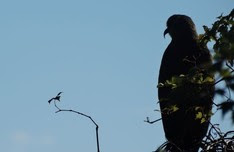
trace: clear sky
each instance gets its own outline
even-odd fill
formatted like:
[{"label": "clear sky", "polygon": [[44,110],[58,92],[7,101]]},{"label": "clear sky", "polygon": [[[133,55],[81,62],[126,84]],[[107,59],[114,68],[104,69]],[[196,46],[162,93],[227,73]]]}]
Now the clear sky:
[{"label": "clear sky", "polygon": [[[56,95],[59,91],[63,91],[60,107],[69,108],[83,112],[92,116],[100,126],[100,144],[101,152],[149,152],[154,150],[165,141],[161,122],[151,125],[142,122],[148,116],[152,119],[159,119],[161,115],[153,110],[159,108],[157,96],[157,82],[158,72],[162,55],[170,41],[170,37],[163,38],[166,20],[173,14],[186,14],[193,18],[199,33],[203,32],[202,25],[210,26],[221,13],[227,14],[234,6],[234,0],[198,0],[194,1],[182,0],[178,1],[164,0],[65,0],[6,0],[0,2],[0,67],[1,71],[0,82],[1,101],[0,106],[1,133],[0,138],[0,151],[5,152],[63,152],[67,151],[96,152],[95,127],[88,119],[69,113],[63,113],[55,114],[55,108],[47,103],[48,99]],[[230,123],[221,120],[221,116],[217,115],[213,122],[223,123],[224,129],[233,128]]]}]

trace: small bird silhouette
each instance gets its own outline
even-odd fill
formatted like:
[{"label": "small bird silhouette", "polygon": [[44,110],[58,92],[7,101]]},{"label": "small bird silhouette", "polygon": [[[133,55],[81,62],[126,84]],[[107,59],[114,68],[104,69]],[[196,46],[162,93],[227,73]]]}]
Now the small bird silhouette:
[{"label": "small bird silhouette", "polygon": [[61,93],[63,93],[64,92],[59,92],[55,97],[51,98],[48,102],[50,105],[51,101],[56,100],[56,101],[60,101],[60,100],[61,95],[60,97]]}]

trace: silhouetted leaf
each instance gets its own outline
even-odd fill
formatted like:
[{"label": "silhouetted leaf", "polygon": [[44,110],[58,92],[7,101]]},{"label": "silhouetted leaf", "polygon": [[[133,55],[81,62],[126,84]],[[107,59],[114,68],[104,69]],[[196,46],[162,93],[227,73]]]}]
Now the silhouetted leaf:
[{"label": "silhouetted leaf", "polygon": [[231,74],[229,69],[224,69],[220,70],[220,75],[223,77],[227,77],[231,75]]},{"label": "silhouetted leaf", "polygon": [[216,18],[221,19],[223,16],[223,12],[221,15]]},{"label": "silhouetted leaf", "polygon": [[222,68],[223,62],[221,61],[214,63],[211,68],[212,71],[220,71]]},{"label": "silhouetted leaf", "polygon": [[210,32],[209,31],[209,28],[207,26],[203,25],[203,28],[206,33]]},{"label": "silhouetted leaf", "polygon": [[225,77],[225,80],[229,83],[230,83],[234,80],[234,76],[232,75]]},{"label": "silhouetted leaf", "polygon": [[219,109],[223,110],[222,111],[222,116],[224,117],[226,113],[233,110],[234,106],[234,102],[232,101],[226,101],[218,105],[221,107]]},{"label": "silhouetted leaf", "polygon": [[225,94],[225,90],[223,89],[217,89],[216,88],[215,93],[219,95],[224,95]]},{"label": "silhouetted leaf", "polygon": [[234,90],[234,84],[232,83],[233,84],[229,84],[228,87],[233,90]]}]

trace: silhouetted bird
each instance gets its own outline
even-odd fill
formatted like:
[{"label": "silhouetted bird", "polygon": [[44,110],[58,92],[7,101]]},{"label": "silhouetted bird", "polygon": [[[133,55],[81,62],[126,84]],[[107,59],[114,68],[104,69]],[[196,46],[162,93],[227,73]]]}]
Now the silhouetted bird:
[{"label": "silhouetted bird", "polygon": [[51,101],[55,100],[60,101],[60,99],[61,95],[60,97],[61,93],[62,93],[64,92],[59,92],[55,97],[51,98],[48,102],[50,105]]},{"label": "silhouetted bird", "polygon": [[[208,114],[211,110],[213,101],[213,95],[214,91],[213,84],[209,84],[206,89],[202,89],[195,85],[190,89],[191,86],[183,86],[181,90],[173,93],[173,88],[167,87],[158,87],[158,94],[164,131],[168,142],[166,149],[167,151],[176,152],[182,151],[197,152],[202,140],[206,134],[209,126],[209,119]],[[167,28],[164,33],[164,37],[168,32],[172,39],[163,56],[160,69],[158,82],[164,84],[165,84],[166,80],[171,80],[172,77],[191,74],[194,69],[198,69],[204,77],[209,76],[213,79],[213,75],[206,70],[212,65],[211,56],[208,49],[198,45],[198,37],[195,26],[190,17],[183,15],[172,15],[167,22]],[[202,121],[196,118],[196,114],[200,118],[206,115],[207,120]],[[171,113],[165,110],[167,110],[174,106],[175,109]],[[197,110],[201,110],[202,112],[199,116]],[[174,99],[171,99],[172,95]]]}]

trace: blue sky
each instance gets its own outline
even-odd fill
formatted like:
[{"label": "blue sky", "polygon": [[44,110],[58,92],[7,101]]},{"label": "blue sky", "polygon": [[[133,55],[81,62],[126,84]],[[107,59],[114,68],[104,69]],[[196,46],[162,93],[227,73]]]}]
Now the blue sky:
[{"label": "blue sky", "polygon": [[[89,120],[71,113],[54,113],[56,109],[52,105],[48,105],[47,100],[63,90],[60,107],[77,110],[90,115],[96,120],[100,127],[100,144],[102,152],[152,151],[165,141],[161,122],[151,125],[142,122],[148,116],[153,119],[160,118],[160,114],[152,110],[160,108],[157,104],[157,80],[161,57],[170,40],[168,35],[164,40],[163,35],[167,18],[174,14],[185,14],[191,16],[197,26],[198,34],[203,32],[202,25],[210,26],[221,13],[227,14],[233,7],[233,0],[223,1],[219,0],[193,1],[182,0],[178,1],[136,0],[101,0],[97,1],[93,0],[69,0],[65,1],[59,0],[24,0],[18,1],[14,0],[0,1],[0,50],[1,88],[0,117],[1,123],[0,150],[6,152],[54,152],[75,151],[92,152],[96,151],[95,127]],[[224,130],[234,127],[227,121],[221,121],[221,117],[218,113],[213,119],[213,122],[221,123]]]}]

